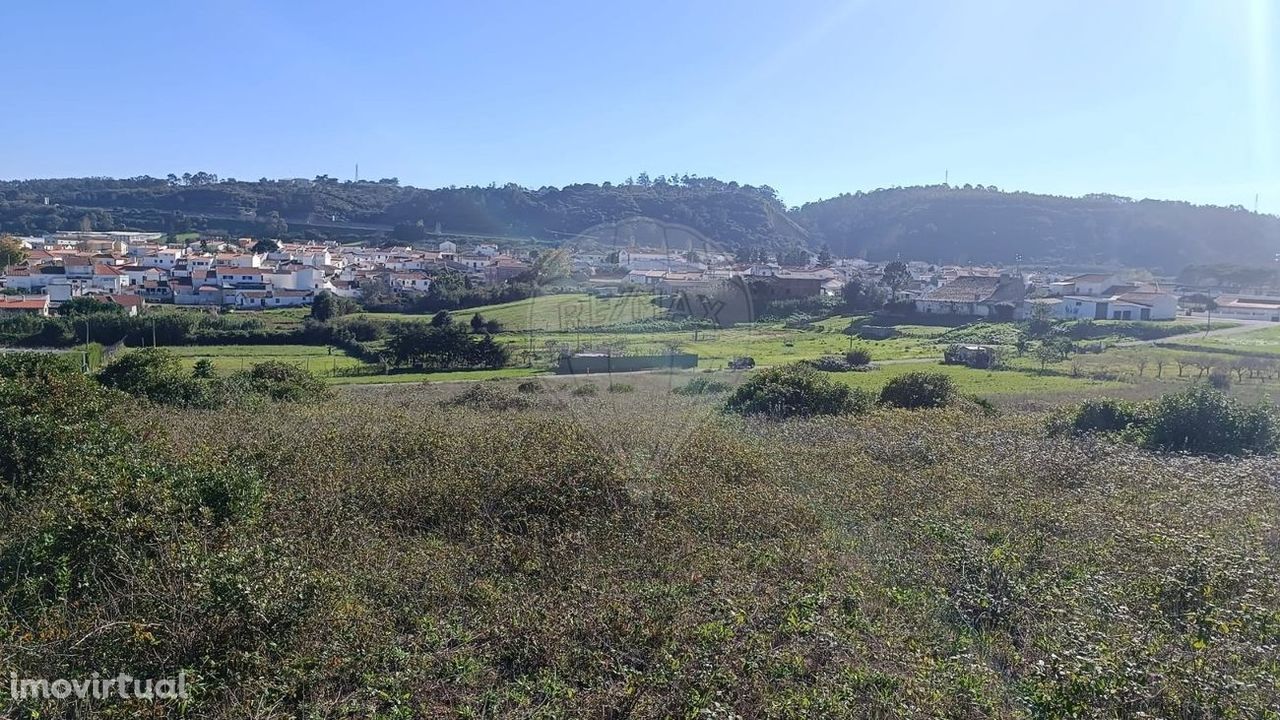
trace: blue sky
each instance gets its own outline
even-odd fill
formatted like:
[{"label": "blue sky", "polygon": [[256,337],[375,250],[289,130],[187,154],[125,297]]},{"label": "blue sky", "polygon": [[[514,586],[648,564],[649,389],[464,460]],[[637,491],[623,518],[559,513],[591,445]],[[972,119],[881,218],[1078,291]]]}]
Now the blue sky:
[{"label": "blue sky", "polygon": [[1051,0],[820,2],[719,1],[426,3],[226,0],[116,3],[69,1],[0,3],[5,105],[0,111],[0,177],[151,174],[203,170],[242,179],[325,174],[348,178],[359,161],[362,177],[394,176],[421,187],[512,182],[533,186],[617,180],[636,174],[692,173],[774,186],[789,205],[860,189],[941,182],[949,169],[951,181],[1074,195],[1095,192],[1250,206],[1259,192],[1263,211],[1280,212],[1280,3],[1275,0]]}]

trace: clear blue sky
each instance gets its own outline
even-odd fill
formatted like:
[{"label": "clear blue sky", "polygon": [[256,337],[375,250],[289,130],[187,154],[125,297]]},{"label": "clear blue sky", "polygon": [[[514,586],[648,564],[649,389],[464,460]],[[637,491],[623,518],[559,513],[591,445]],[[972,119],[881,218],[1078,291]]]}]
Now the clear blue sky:
[{"label": "clear blue sky", "polygon": [[348,179],[357,160],[363,177],[393,176],[419,186],[516,182],[533,187],[685,172],[774,186],[789,205],[858,189],[941,182],[947,169],[952,182],[1069,194],[1100,192],[1250,206],[1259,191],[1263,210],[1280,213],[1280,0],[1059,0],[816,2],[693,0],[630,2],[365,2],[213,0],[190,2],[17,1],[0,3],[5,106],[0,109],[0,177],[163,174],[202,170],[243,179],[328,174]]}]

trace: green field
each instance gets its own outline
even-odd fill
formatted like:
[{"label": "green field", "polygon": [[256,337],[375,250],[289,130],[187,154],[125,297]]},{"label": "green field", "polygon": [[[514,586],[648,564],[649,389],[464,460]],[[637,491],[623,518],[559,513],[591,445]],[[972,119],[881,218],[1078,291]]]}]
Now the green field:
[{"label": "green field", "polygon": [[191,368],[200,359],[209,359],[218,373],[226,374],[251,368],[253,364],[269,361],[280,361],[302,366],[320,375],[329,375],[338,370],[362,365],[359,361],[335,349],[331,353],[330,348],[321,346],[283,345],[224,345],[220,346],[184,346],[167,348],[183,358],[184,365]]},{"label": "green field", "polygon": [[[582,293],[570,293],[540,296],[507,303],[475,307],[450,312],[456,321],[469,323],[473,315],[480,313],[485,320],[497,320],[507,332],[521,332],[532,330],[543,332],[559,332],[610,326],[658,318],[665,312],[651,302],[652,296],[646,294],[601,298]],[[385,313],[358,313],[359,316],[377,320],[425,321],[430,319],[431,314]]]},{"label": "green field", "polygon": [[1280,356],[1280,326],[1262,326],[1258,329],[1236,334],[1203,338],[1193,336],[1186,338],[1184,342],[1191,345],[1203,346],[1228,350],[1235,350]]},{"label": "green field", "polygon": [[665,352],[670,347],[699,355],[699,368],[724,368],[732,358],[747,356],[754,358],[758,365],[774,365],[831,354],[841,354],[855,348],[867,349],[875,361],[942,357],[942,346],[935,340],[946,328],[923,326],[901,326],[897,338],[875,341],[846,335],[842,332],[856,317],[838,316],[814,325],[817,329],[786,329],[780,323],[737,326],[727,329],[672,331],[640,333],[612,332],[566,332],[504,333],[498,337],[518,351],[531,347],[536,351],[551,352],[551,348],[567,348],[574,351],[624,351],[637,354]]},{"label": "green field", "polygon": [[[864,348],[879,367],[871,372],[840,374],[842,381],[874,391],[893,375],[915,369],[936,369],[953,377],[965,392],[998,397],[1071,395],[1099,390],[1145,394],[1190,381],[1205,374],[1188,362],[1193,352],[1129,344],[1111,347],[1130,339],[1121,333],[1083,342],[1101,342],[1109,348],[1100,354],[1076,354],[1067,360],[1042,366],[1031,353],[1018,357],[1011,346],[1018,333],[1013,325],[981,323],[960,327],[896,324],[894,338],[875,341],[845,334],[846,329],[865,318],[840,314],[799,329],[775,322],[708,330],[633,331],[621,326],[661,315],[648,294],[603,299],[581,293],[551,295],[451,312],[457,322],[467,323],[475,313],[504,325],[497,339],[512,348],[512,367],[496,370],[384,374],[366,365],[367,375],[342,375],[362,366],[362,362],[327,347],[280,345],[175,348],[189,367],[199,358],[210,358],[218,372],[226,374],[266,360],[280,360],[309,368],[336,384],[362,385],[392,383],[470,381],[544,374],[561,350],[661,354],[671,349],[697,354],[700,370],[723,370],[734,357],[752,357],[761,368]],[[1004,345],[1008,371],[981,371],[932,363],[952,341]],[[1280,327],[1267,327],[1255,332],[1203,339],[1191,335],[1185,342],[1230,349],[1280,353]],[[272,330],[286,330],[300,326],[308,310],[292,309],[239,313],[262,320]],[[427,321],[428,314],[359,313],[371,319]],[[1203,324],[1199,319],[1181,318],[1172,322],[1151,324],[1164,329],[1192,329]],[[1134,325],[1098,320],[1098,327]],[[1232,326],[1228,323],[1215,323],[1215,329]]]}]

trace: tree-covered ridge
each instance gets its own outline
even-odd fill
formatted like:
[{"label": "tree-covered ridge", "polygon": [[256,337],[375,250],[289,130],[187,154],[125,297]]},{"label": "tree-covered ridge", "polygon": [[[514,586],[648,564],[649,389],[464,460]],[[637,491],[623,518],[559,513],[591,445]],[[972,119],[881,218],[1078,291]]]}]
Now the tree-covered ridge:
[{"label": "tree-covered ridge", "polygon": [[949,262],[1054,261],[1075,264],[1122,264],[1176,272],[1187,264],[1222,261],[1246,263],[1270,262],[1280,237],[1280,218],[1249,212],[1241,207],[1198,206],[1183,202],[1137,199],[1097,194],[1077,198],[1004,191],[988,187],[931,186],[877,190],[808,203],[791,214],[809,232],[814,245],[825,245],[838,255],[858,255],[874,260],[901,258]]},{"label": "tree-covered ridge", "polygon": [[0,182],[0,230],[23,233],[83,228],[106,230],[128,227],[169,231],[206,228],[259,229],[283,234],[277,222],[281,219],[296,232],[307,229],[339,235],[344,229],[380,232],[408,241],[423,239],[438,226],[447,233],[505,235],[559,242],[603,223],[645,217],[692,227],[726,248],[792,246],[805,242],[804,232],[786,219],[785,210],[772,189],[691,176],[628,179],[624,184],[580,184],[532,189],[512,184],[428,189],[401,186],[394,179],[366,182],[340,182],[323,176],[310,180],[263,180],[248,182],[198,175],[187,178],[91,178]]},{"label": "tree-covered ridge", "polygon": [[[74,178],[0,182],[0,232],[38,233],[69,229],[220,230],[268,236],[346,237],[359,233],[409,242],[429,242],[435,232],[527,238],[555,245],[599,226],[640,217],[691,227],[720,247],[735,252],[764,249],[776,253],[800,247],[875,260],[901,258],[945,262],[1057,262],[1080,265],[1119,264],[1176,272],[1188,264],[1215,262],[1271,263],[1280,240],[1280,218],[1248,212],[1240,206],[1220,207],[1094,194],[1078,198],[1002,191],[993,187],[944,185],[885,189],[842,195],[787,210],[773,189],[689,175],[627,178],[626,182],[527,188],[515,184],[424,189],[401,185],[393,178],[358,183],[330,178],[242,181],[201,173],[163,178]],[[628,243],[626,235],[599,239],[603,245]]]}]

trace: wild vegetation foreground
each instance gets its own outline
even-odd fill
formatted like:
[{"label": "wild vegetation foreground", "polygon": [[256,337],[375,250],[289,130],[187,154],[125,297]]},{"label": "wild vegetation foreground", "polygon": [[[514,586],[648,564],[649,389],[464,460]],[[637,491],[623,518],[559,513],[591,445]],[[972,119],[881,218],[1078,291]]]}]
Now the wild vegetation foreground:
[{"label": "wild vegetation foreground", "polygon": [[[1280,688],[1280,463],[1272,458],[1221,460],[1153,453],[1117,442],[1050,434],[1041,415],[990,416],[978,410],[867,410],[867,414],[781,422],[721,415],[724,388],[710,382],[680,393],[660,374],[590,393],[582,380],[351,390],[317,404],[250,404],[211,411],[135,406],[77,376],[3,385],[5,480],[0,529],[0,647],[20,677],[86,677],[95,672],[164,678],[185,670],[192,693],[186,702],[102,701],[77,709],[86,716],[295,717],[1275,717]],[[15,718],[71,712],[67,703],[28,701],[6,707]]]}]

